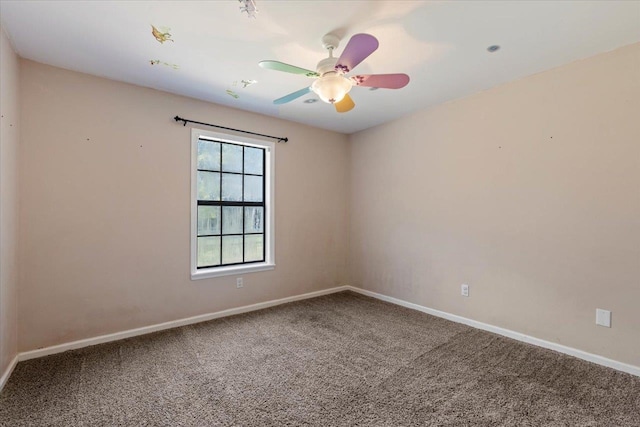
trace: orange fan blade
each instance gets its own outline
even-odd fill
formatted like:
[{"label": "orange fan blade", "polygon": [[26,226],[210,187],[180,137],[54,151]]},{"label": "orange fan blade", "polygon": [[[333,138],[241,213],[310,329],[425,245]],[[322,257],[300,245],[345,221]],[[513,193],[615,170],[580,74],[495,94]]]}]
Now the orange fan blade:
[{"label": "orange fan blade", "polygon": [[342,100],[336,103],[334,103],[335,108],[338,113],[342,113],[347,112],[354,108],[355,104],[349,94],[346,94]]}]

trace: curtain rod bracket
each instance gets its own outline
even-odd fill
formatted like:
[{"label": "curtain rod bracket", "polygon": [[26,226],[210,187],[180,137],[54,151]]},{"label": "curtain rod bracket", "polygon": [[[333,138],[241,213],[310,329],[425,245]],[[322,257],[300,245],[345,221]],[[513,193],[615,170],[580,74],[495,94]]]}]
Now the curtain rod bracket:
[{"label": "curtain rod bracket", "polygon": [[179,117],[177,114],[174,118],[175,121],[178,122],[182,121],[184,127],[188,122],[191,123],[198,124],[232,131],[237,132],[268,138],[275,139],[277,143],[281,142],[285,143],[289,142],[287,137],[279,137],[257,133],[243,130],[226,127],[197,121],[195,121]]}]

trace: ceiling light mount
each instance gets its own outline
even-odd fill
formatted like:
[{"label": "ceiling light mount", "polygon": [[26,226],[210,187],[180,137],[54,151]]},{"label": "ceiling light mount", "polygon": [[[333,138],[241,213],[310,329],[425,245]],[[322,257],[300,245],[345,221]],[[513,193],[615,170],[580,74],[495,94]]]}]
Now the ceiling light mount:
[{"label": "ceiling light mount", "polygon": [[335,49],[337,49],[339,45],[340,39],[339,37],[333,34],[329,33],[322,37],[322,45],[323,47],[331,52]]}]

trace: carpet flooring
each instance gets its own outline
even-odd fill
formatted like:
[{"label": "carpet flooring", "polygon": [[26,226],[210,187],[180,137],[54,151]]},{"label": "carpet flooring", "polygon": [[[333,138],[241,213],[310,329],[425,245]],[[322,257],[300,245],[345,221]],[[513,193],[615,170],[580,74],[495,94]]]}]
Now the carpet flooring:
[{"label": "carpet flooring", "polygon": [[349,292],[343,292],[262,310],[19,363],[0,396],[0,426],[23,426],[640,426],[640,378],[544,349]]}]

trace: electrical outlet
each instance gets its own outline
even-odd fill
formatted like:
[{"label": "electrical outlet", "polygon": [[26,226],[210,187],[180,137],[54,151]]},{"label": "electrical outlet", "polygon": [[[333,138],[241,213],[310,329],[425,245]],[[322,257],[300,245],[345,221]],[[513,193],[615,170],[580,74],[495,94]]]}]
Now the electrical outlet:
[{"label": "electrical outlet", "polygon": [[239,288],[243,288],[243,278],[237,278],[236,283],[236,287]]},{"label": "electrical outlet", "polygon": [[600,309],[596,309],[596,324],[602,326],[610,328],[611,326],[611,311]]},{"label": "electrical outlet", "polygon": [[461,295],[467,297],[469,297],[469,285],[465,284],[462,284],[461,287]]}]

